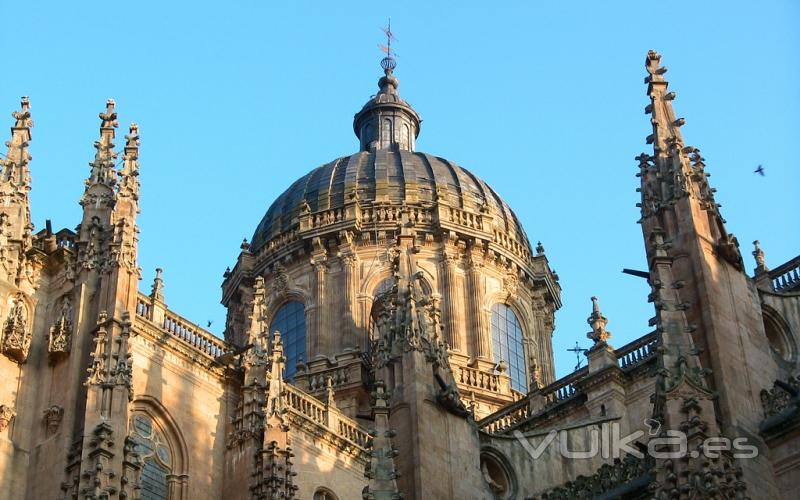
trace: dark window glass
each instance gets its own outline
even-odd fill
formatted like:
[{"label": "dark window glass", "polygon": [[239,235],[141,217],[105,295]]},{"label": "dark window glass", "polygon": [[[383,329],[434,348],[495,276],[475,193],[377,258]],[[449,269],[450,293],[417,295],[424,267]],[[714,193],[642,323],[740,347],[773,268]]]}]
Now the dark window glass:
[{"label": "dark window glass", "polygon": [[285,304],[280,308],[270,324],[270,335],[276,330],[280,332],[286,360],[285,371],[285,378],[290,381],[295,375],[297,362],[301,359],[306,360],[306,329],[305,312],[304,303],[297,301],[293,301]]},{"label": "dark window glass", "polygon": [[140,485],[140,500],[167,500],[168,494],[167,476],[169,472],[170,458],[164,437],[154,428],[152,420],[144,414],[135,414],[132,419],[133,433],[132,437],[136,444],[136,450],[144,462],[142,470]]},{"label": "dark window glass", "polygon": [[521,392],[526,392],[527,384],[522,331],[519,321],[511,308],[504,304],[495,304],[492,308],[491,327],[494,358],[495,362],[505,361],[508,366],[508,374],[511,379],[512,388]]}]

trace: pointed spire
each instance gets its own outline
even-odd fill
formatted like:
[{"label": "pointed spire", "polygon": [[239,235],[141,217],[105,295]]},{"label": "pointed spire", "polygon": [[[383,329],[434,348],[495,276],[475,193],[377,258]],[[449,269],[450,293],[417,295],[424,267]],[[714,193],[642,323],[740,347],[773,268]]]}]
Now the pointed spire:
[{"label": "pointed spire", "polygon": [[362,498],[369,500],[391,500],[403,498],[397,487],[396,480],[398,474],[395,467],[394,458],[399,454],[392,444],[392,438],[396,435],[395,431],[389,428],[389,396],[386,392],[385,384],[381,379],[375,382],[375,390],[372,395],[374,399],[372,410],[375,426],[369,433],[371,437],[367,445],[370,451],[370,458],[365,468],[365,472],[368,482],[362,493]]},{"label": "pointed spire", "polygon": [[676,118],[672,105],[672,101],[677,95],[673,92],[667,92],[668,83],[663,75],[667,72],[667,68],[660,65],[661,57],[656,51],[650,50],[647,55],[646,64],[648,74],[644,82],[648,84],[647,92],[651,102],[645,109],[645,113],[651,114],[651,123],[653,127],[653,134],[647,138],[647,144],[653,144],[656,154],[666,154],[672,146],[683,146],[683,139],[680,128],[686,121],[682,118]]},{"label": "pointed spire", "polygon": [[[101,120],[100,133],[100,139],[95,142],[94,146],[97,150],[94,161],[90,163],[91,169],[89,178],[86,181],[86,191],[97,185],[104,185],[112,189],[116,182],[117,173],[115,167],[117,154],[114,150],[115,146],[113,142],[115,135],[115,130],[118,126],[117,117],[115,110],[115,103],[113,99],[108,99],[106,105],[106,111],[99,114]],[[107,206],[112,200],[108,199],[91,199],[96,203],[105,202]],[[85,195],[81,202],[82,206],[86,206],[89,200]]]},{"label": "pointed spire", "polygon": [[31,129],[33,122],[31,118],[29,100],[27,96],[21,98],[20,110],[11,113],[16,122],[11,129],[11,140],[7,142],[8,152],[5,158],[0,158],[0,166],[2,170],[0,177],[0,184],[12,186],[19,194],[26,195],[30,187],[30,180],[28,164],[32,158],[28,152],[28,148],[31,137]]},{"label": "pointed spire", "polygon": [[[661,56],[652,50],[647,53],[646,64],[647,76],[645,81],[650,102],[645,109],[645,113],[650,114],[653,133],[647,137],[647,143],[653,145],[653,156],[643,153],[637,157],[640,171],[637,175],[641,178],[641,202],[636,206],[640,206],[643,222],[682,200],[688,199],[710,214],[712,218],[712,224],[697,222],[696,227],[717,244],[717,253],[739,270],[744,269],[738,247],[738,243],[733,235],[728,233],[714,196],[716,190],[711,187],[707,179],[710,175],[705,172],[705,161],[697,147],[685,146],[680,127],[685,123],[685,119],[676,117],[672,103],[676,93],[667,91],[668,83],[664,77],[667,69],[660,65]],[[660,225],[670,236],[678,230],[672,225],[653,219],[653,224]],[[648,226],[646,232],[652,230],[653,226]]]},{"label": "pointed spire", "polygon": [[164,283],[162,278],[163,268],[156,268],[155,272],[156,272],[152,285],[150,297],[153,301],[157,301],[164,302],[164,297],[163,293]]},{"label": "pointed spire", "polygon": [[592,305],[592,313],[587,319],[587,323],[591,326],[592,331],[586,334],[588,338],[594,341],[595,345],[601,344],[605,344],[611,336],[611,331],[606,330],[607,318],[601,313],[597,297],[591,297]]},{"label": "pointed spire", "polygon": [[6,156],[0,155],[0,263],[5,263],[5,268],[0,267],[0,271],[7,280],[19,280],[19,274],[24,268],[24,254],[32,246],[31,235],[33,227],[30,221],[30,206],[28,194],[30,190],[30,177],[28,165],[31,159],[28,149],[33,123],[29,109],[29,99],[22,96],[20,110],[12,113],[15,122],[11,129],[11,140],[5,143],[8,149]]},{"label": "pointed spire", "polygon": [[138,125],[134,123],[130,125],[129,132],[126,136],[126,145],[124,149],[123,162],[123,166],[120,172],[120,178],[119,195],[123,197],[130,197],[134,200],[138,200],[140,187],[138,178],[139,174],[139,132]]}]

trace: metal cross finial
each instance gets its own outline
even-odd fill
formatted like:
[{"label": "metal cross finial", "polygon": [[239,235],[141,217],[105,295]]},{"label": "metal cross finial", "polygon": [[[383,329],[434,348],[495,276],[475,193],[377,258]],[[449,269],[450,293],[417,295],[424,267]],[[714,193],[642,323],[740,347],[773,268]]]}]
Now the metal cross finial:
[{"label": "metal cross finial", "polygon": [[389,17],[388,25],[382,29],[387,38],[387,45],[379,44],[379,48],[387,55],[381,60],[381,67],[386,71],[392,71],[396,66],[396,60],[395,62],[396,53],[392,50],[391,45],[392,41],[396,39],[391,29],[391,20]]},{"label": "metal cross finial", "polygon": [[589,349],[581,348],[577,340],[574,348],[567,349],[566,351],[575,352],[577,361],[578,361],[575,367],[575,371],[579,369],[582,363],[582,359],[581,354],[586,353]]}]

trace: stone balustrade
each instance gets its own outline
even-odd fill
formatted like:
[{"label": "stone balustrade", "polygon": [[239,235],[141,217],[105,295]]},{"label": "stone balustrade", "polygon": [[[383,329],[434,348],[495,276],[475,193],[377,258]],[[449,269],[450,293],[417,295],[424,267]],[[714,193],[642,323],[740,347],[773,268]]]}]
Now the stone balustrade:
[{"label": "stone balustrade", "polygon": [[800,255],[772,270],[768,272],[774,291],[788,291],[800,287]]},{"label": "stone balustrade", "polygon": [[484,230],[483,223],[483,219],[482,215],[470,212],[450,206],[448,213],[450,222],[456,224],[472,229],[482,231]]},{"label": "stone balustrade", "polygon": [[621,369],[630,369],[641,364],[655,355],[655,349],[657,345],[657,333],[654,331],[614,351]]},{"label": "stone balustrade", "polygon": [[[482,431],[494,434],[506,432],[530,418],[543,413],[555,406],[566,402],[581,394],[580,382],[589,376],[589,367],[584,367],[560,379],[541,389],[532,391],[523,398],[509,405],[486,417],[478,422],[479,427]],[[626,371],[630,370],[654,358],[658,341],[658,333],[654,331],[614,351],[619,367]]]},{"label": "stone balustrade", "polygon": [[151,322],[162,331],[169,334],[183,343],[190,346],[198,352],[213,358],[220,356],[227,350],[225,342],[192,322],[167,309],[159,308],[150,297],[140,293],[137,298],[136,317]]},{"label": "stone balustrade", "polygon": [[337,437],[345,440],[349,444],[366,453],[366,445],[370,435],[354,420],[347,417],[334,407],[329,407],[312,396],[291,385],[287,384],[285,388],[285,404],[289,411],[301,418],[326,429]]},{"label": "stone balustrade", "polygon": [[509,383],[503,384],[500,375],[498,374],[464,366],[457,366],[457,381],[459,385],[503,395],[511,395]]}]

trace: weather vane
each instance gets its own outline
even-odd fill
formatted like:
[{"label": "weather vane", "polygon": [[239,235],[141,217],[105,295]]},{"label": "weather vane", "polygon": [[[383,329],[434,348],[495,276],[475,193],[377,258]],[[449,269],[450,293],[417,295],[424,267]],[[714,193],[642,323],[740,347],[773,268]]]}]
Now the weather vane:
[{"label": "weather vane", "polygon": [[577,360],[578,361],[575,367],[575,371],[579,369],[582,363],[582,359],[581,354],[586,353],[589,349],[581,348],[578,341],[576,341],[575,347],[567,350],[571,352],[575,352]]},{"label": "weather vane", "polygon": [[391,20],[389,17],[388,25],[382,29],[387,38],[387,45],[379,44],[379,48],[387,55],[381,60],[381,67],[385,70],[389,71],[394,69],[396,66],[396,62],[395,57],[398,55],[391,49],[391,42],[397,40],[391,30]]}]

